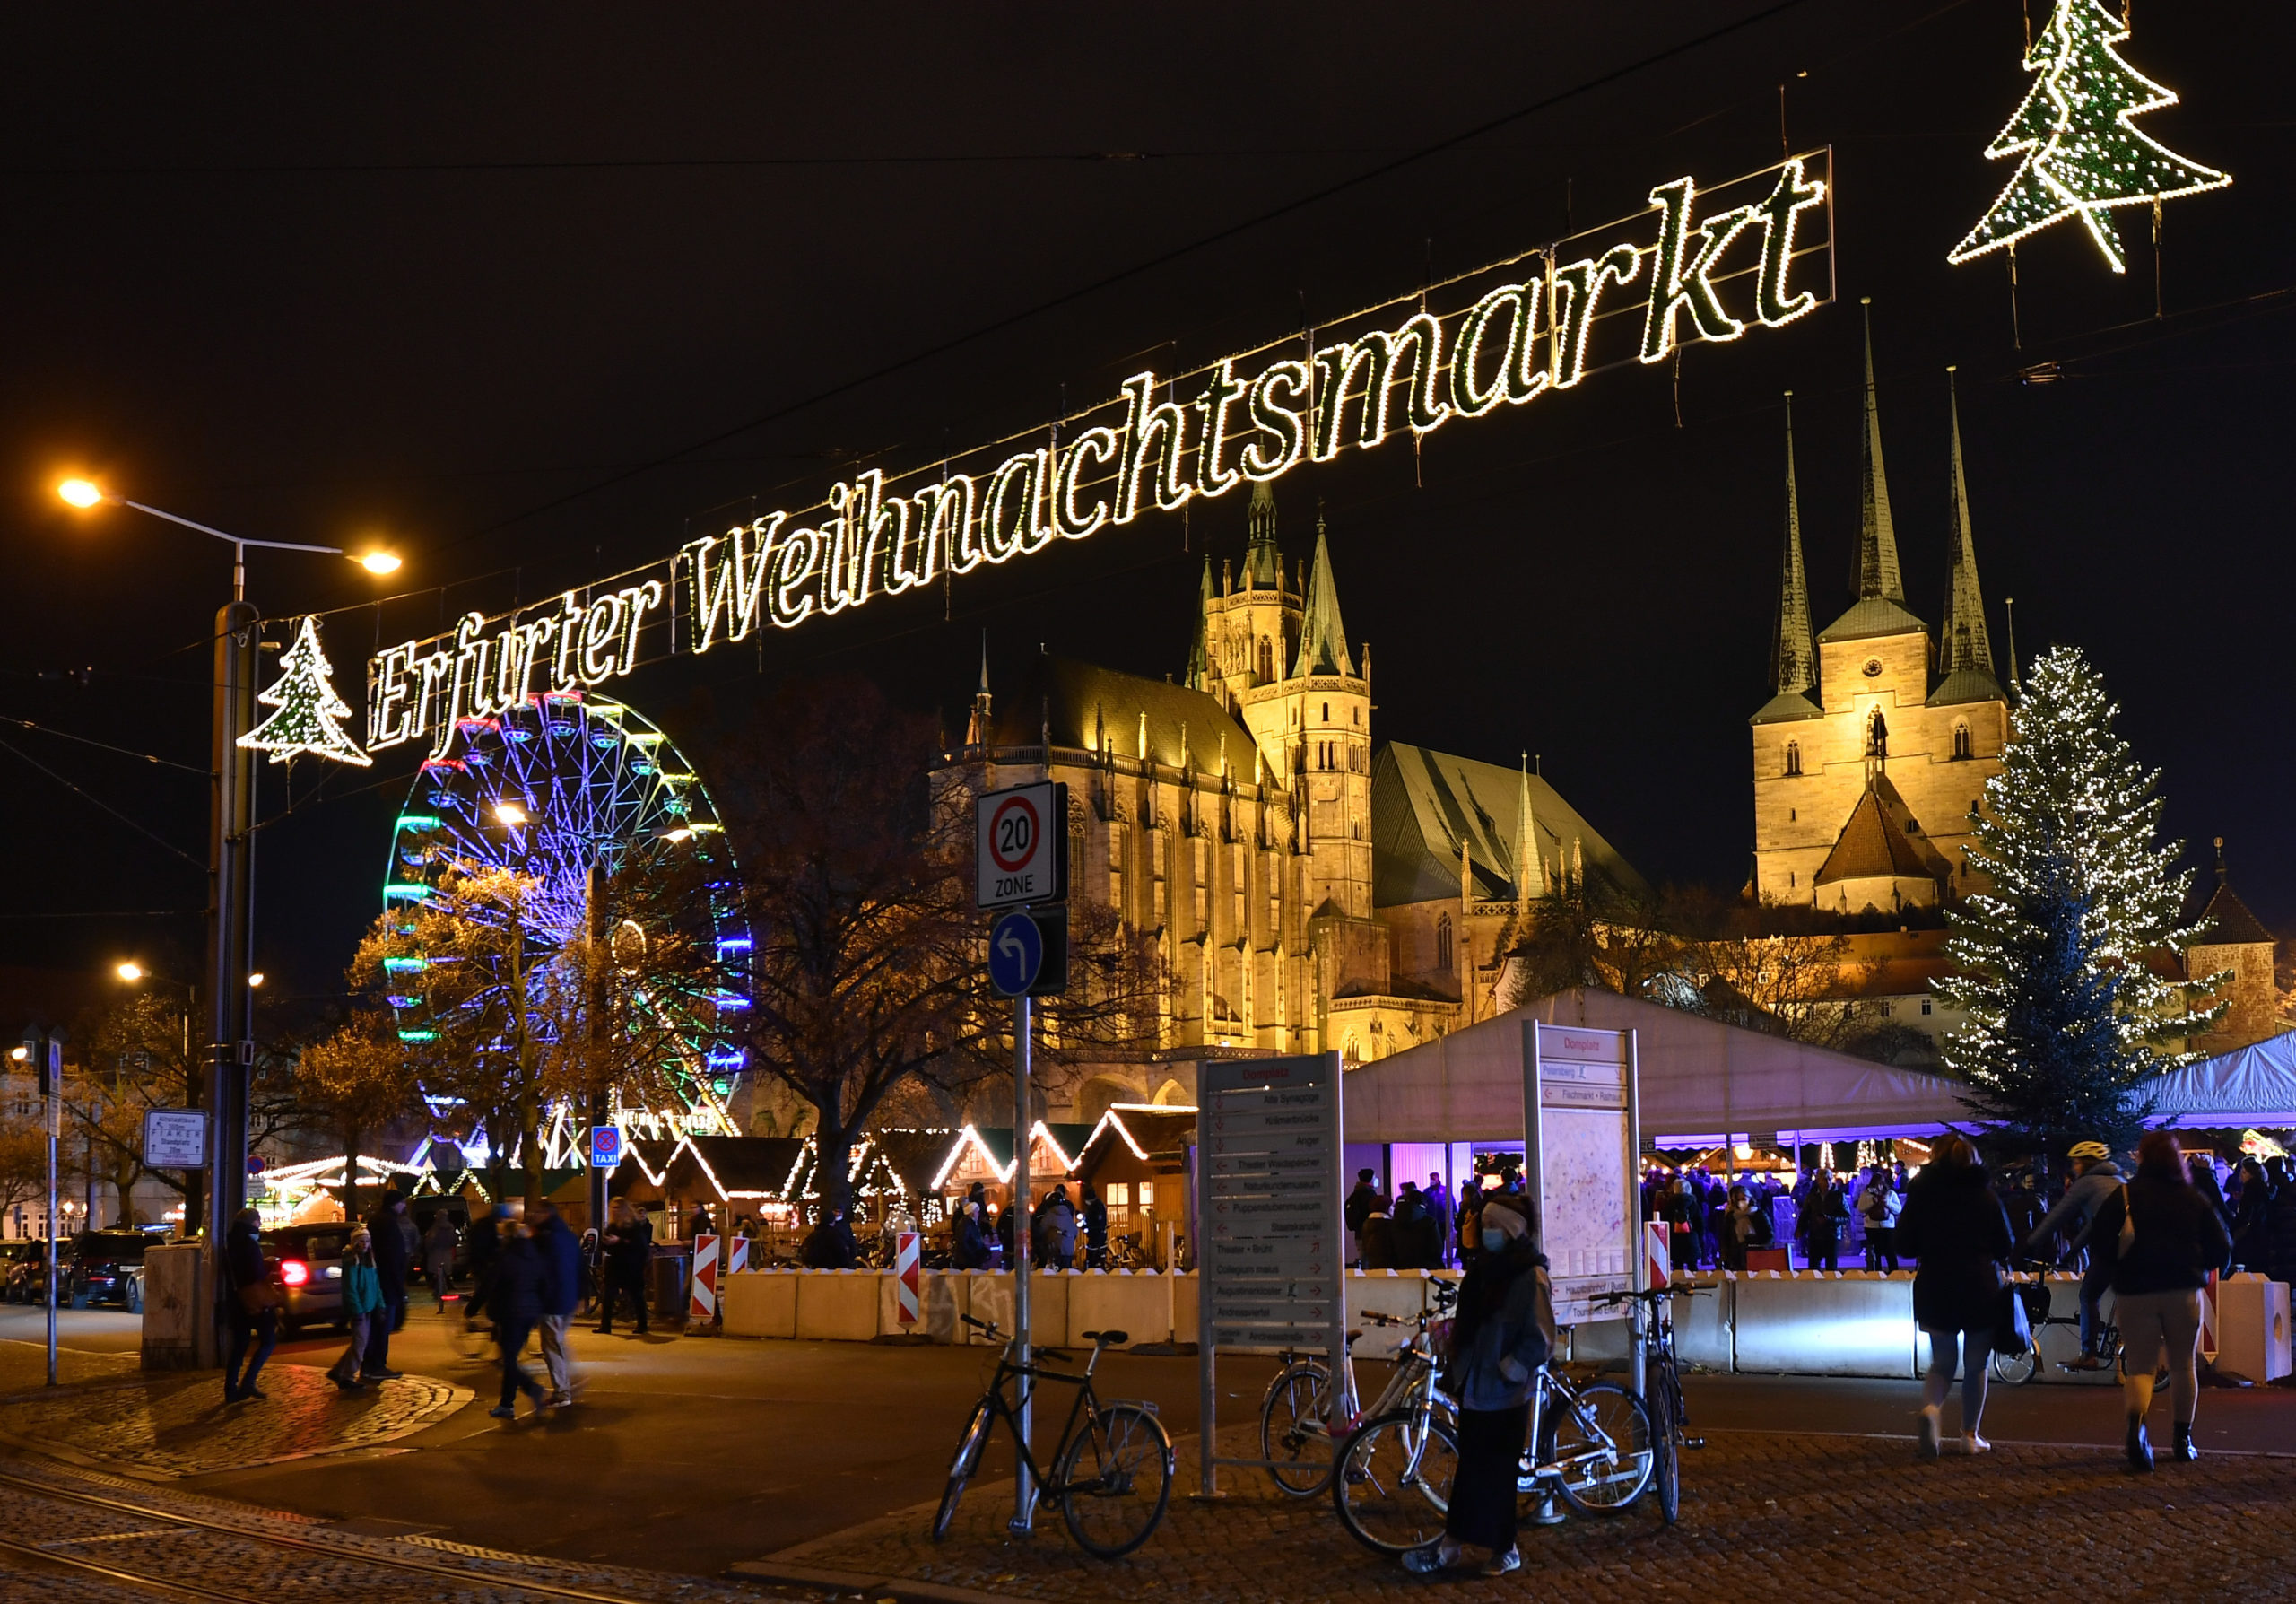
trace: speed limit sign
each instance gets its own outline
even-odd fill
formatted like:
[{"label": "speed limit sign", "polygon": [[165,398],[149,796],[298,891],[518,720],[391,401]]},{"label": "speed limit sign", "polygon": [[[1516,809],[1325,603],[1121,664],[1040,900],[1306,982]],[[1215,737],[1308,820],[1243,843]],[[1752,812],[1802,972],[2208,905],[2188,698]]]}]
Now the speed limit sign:
[{"label": "speed limit sign", "polygon": [[983,909],[1064,901],[1066,894],[1066,785],[1046,781],[982,795],[978,802],[978,905]]}]

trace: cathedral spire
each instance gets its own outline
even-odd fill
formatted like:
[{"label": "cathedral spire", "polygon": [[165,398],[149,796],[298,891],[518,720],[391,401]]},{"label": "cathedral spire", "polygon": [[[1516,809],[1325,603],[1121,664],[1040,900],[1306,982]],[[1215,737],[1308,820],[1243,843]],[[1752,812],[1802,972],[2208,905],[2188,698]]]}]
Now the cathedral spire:
[{"label": "cathedral spire", "polygon": [[1248,510],[1249,542],[1244,572],[1246,585],[1250,588],[1281,588],[1281,561],[1276,544],[1276,510],[1270,483],[1264,481],[1255,484]]},{"label": "cathedral spire", "polygon": [[1975,556],[1952,367],[1949,365],[1949,412],[1951,419],[1950,493],[1949,513],[1952,522],[1949,578],[1941,641],[1948,670],[1972,669],[1991,676],[1995,673]]},{"label": "cathedral spire", "polygon": [[1523,754],[1518,792],[1518,817],[1514,855],[1517,911],[1526,915],[1533,902],[1545,897],[1547,886],[1542,859],[1537,849],[1537,834],[1531,792],[1528,754]]},{"label": "cathedral spire", "polygon": [[1315,674],[1334,674],[1352,678],[1354,671],[1349,657],[1329,560],[1324,522],[1319,515],[1312,568],[1309,578],[1300,646],[1291,677],[1301,677]]},{"label": "cathedral spire", "polygon": [[1791,419],[1791,390],[1786,396],[1786,514],[1772,674],[1774,693],[1781,695],[1807,693],[1815,684],[1815,658],[1801,536]]},{"label": "cathedral spire", "polygon": [[1857,592],[1860,598],[1880,598],[1901,605],[1905,602],[1882,449],[1870,325],[1870,299],[1860,300],[1865,309],[1864,452]]},{"label": "cathedral spire", "polygon": [[1202,692],[1210,691],[1207,643],[1209,622],[1215,596],[1209,554],[1205,558],[1200,587],[1199,606],[1184,683],[1191,689]]},{"label": "cathedral spire", "polygon": [[985,746],[990,739],[993,707],[988,674],[987,632],[982,631],[979,679],[973,703],[967,737],[968,746]]}]

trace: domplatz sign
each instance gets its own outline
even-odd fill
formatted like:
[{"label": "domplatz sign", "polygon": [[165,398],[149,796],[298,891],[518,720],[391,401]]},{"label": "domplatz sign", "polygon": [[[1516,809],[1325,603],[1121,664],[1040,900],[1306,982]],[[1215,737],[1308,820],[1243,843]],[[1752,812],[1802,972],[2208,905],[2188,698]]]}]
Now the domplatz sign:
[{"label": "domplatz sign", "polygon": [[1834,298],[1829,152],[1822,149],[1704,190],[1685,176],[1650,189],[1648,209],[1179,375],[1139,371],[1098,404],[1029,432],[890,476],[875,468],[839,482],[813,506],[770,512],[639,568],[501,616],[468,614],[449,632],[384,649],[369,664],[368,749],[421,740],[441,753],[455,725],[541,695],[593,689],[667,656],[699,654],[1046,549],[1339,457],[1540,401],[1611,365],[1667,362],[1683,343],[1722,343],[1791,323]]}]

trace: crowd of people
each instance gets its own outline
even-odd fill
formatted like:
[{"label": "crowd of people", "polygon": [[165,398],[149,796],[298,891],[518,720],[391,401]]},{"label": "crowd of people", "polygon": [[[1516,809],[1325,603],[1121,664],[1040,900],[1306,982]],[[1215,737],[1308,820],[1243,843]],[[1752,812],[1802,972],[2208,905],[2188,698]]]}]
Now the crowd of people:
[{"label": "crowd of people", "polygon": [[[1108,1267],[1109,1220],[1107,1205],[1092,1181],[1079,1182],[1077,1198],[1072,1201],[1065,1181],[1048,1188],[1030,1209],[1030,1260],[1036,1268],[1102,1269]],[[1004,1268],[1015,1263],[1014,1210],[997,1208],[987,1197],[984,1182],[976,1181],[955,1207],[952,1221],[951,1267],[957,1269]]]}]

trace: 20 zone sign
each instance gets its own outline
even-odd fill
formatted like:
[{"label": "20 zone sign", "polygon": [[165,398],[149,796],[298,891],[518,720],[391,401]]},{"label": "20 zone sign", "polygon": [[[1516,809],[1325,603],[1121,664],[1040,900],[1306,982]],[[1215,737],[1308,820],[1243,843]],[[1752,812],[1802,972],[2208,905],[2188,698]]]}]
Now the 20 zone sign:
[{"label": "20 zone sign", "polygon": [[1047,781],[983,795],[978,801],[978,905],[983,908],[1059,902],[1066,897],[1066,786]]}]

